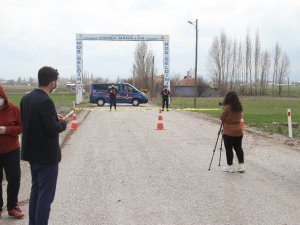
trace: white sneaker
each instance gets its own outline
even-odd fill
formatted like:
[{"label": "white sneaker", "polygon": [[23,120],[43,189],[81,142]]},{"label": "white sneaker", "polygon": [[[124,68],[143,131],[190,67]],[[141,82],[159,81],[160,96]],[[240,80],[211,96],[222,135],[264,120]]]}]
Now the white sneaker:
[{"label": "white sneaker", "polygon": [[237,167],[236,170],[237,172],[244,173],[246,171],[244,165],[244,163],[240,163]]},{"label": "white sneaker", "polygon": [[228,165],[222,168],[222,170],[223,172],[227,172],[234,173],[234,169],[232,165]]}]

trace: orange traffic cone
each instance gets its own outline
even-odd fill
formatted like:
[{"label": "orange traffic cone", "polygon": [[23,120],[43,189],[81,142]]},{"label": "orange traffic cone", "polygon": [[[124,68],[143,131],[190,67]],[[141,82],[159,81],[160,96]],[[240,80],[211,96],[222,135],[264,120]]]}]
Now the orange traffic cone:
[{"label": "orange traffic cone", "polygon": [[75,112],[72,117],[72,121],[71,126],[69,129],[70,130],[77,130],[78,128],[77,117]]},{"label": "orange traffic cone", "polygon": [[242,113],[241,123],[240,121],[241,126],[243,129],[246,128],[246,125],[243,118],[243,114]]},{"label": "orange traffic cone", "polygon": [[163,121],[162,123],[163,117],[160,115],[159,114],[158,119],[157,128],[154,130],[165,130],[164,128]]}]

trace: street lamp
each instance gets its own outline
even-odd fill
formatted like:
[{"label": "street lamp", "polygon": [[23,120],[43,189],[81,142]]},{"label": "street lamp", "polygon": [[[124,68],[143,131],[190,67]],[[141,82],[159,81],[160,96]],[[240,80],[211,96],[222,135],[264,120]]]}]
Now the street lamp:
[{"label": "street lamp", "polygon": [[198,48],[198,20],[197,18],[195,22],[188,21],[188,23],[194,26],[196,31],[196,36],[195,53],[195,74],[194,91],[194,108],[196,108],[196,104],[197,90],[197,64]]}]

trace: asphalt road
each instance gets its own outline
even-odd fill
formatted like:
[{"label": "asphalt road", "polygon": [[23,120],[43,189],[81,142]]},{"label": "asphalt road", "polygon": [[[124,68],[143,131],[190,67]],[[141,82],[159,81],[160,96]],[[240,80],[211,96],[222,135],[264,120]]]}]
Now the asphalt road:
[{"label": "asphalt road", "polygon": [[[260,136],[254,133],[245,132],[243,142],[245,158],[246,173],[224,173],[218,165],[219,155],[219,145],[218,145],[211,170],[208,169],[219,128],[219,123],[192,112],[172,111],[162,113],[165,130],[155,130],[158,120],[159,111],[145,106],[136,108],[127,106],[111,112],[106,108],[82,113],[79,119],[79,129],[66,139],[63,149],[63,158],[60,167],[57,190],[50,217],[49,225],[190,225],[291,225],[300,224],[300,152],[297,146],[292,147],[273,139]],[[4,214],[0,221],[2,225],[28,224],[28,216],[21,220],[10,219]],[[22,207],[27,212],[28,204],[26,200],[29,184],[22,184]],[[221,165],[225,166],[225,155],[223,151]],[[25,183],[30,175],[23,172]]]}]

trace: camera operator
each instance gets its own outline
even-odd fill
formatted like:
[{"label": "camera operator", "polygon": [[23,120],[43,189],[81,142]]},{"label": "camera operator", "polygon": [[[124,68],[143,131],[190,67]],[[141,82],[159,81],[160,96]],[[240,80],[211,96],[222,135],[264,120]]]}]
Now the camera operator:
[{"label": "camera operator", "polygon": [[[229,91],[225,96],[223,102],[223,111],[220,117],[223,124],[223,138],[226,151],[227,166],[223,168],[223,172],[230,172],[232,173],[236,171],[241,172],[245,172],[244,165],[244,153],[242,147],[243,131],[240,123],[241,121],[243,108],[240,101],[238,95],[233,91]],[[238,160],[239,164],[234,171],[233,162],[233,149],[235,150]]]}]

